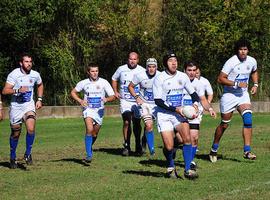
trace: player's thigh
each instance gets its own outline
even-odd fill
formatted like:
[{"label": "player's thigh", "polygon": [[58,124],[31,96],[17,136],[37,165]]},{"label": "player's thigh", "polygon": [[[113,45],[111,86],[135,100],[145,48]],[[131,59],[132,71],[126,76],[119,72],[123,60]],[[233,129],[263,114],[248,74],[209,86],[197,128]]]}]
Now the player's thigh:
[{"label": "player's thigh", "polygon": [[232,112],[236,109],[239,104],[239,98],[236,96],[230,93],[224,93],[221,98],[220,101],[220,112],[223,113],[228,113]]},{"label": "player's thigh", "polygon": [[161,131],[161,136],[163,141],[164,147],[168,150],[172,150],[174,145],[174,132],[172,131],[163,131],[162,133]]},{"label": "player's thigh", "polygon": [[35,129],[36,117],[36,113],[33,111],[29,111],[24,115],[23,119],[25,122],[26,128],[28,132],[33,132]]},{"label": "player's thigh", "polygon": [[181,123],[175,127],[176,130],[180,135],[183,141],[183,143],[190,143],[191,141],[190,133],[189,124],[188,122],[183,122]]}]

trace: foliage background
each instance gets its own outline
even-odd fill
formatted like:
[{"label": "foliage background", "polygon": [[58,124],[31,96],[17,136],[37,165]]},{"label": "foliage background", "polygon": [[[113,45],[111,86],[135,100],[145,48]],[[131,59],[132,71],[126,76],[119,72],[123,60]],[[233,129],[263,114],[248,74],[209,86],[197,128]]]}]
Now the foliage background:
[{"label": "foliage background", "polygon": [[0,5],[0,83],[3,87],[8,73],[17,66],[19,54],[24,51],[32,53],[35,61],[34,69],[41,73],[45,87],[45,105],[68,105],[73,103],[69,95],[70,91],[80,79],[85,78],[84,66],[91,62],[96,62],[101,66],[99,75],[110,81],[112,75],[118,66],[126,62],[128,52],[135,50],[140,54],[140,64],[144,65],[146,58],[154,56],[161,62],[162,55],[169,49],[174,49],[180,59],[181,67],[185,60],[196,60],[202,67],[203,75],[209,79],[215,90],[215,100],[217,100],[221,90],[220,86],[216,84],[216,78],[225,60],[233,55],[234,42],[243,36],[250,40],[253,48],[249,54],[257,58],[260,75],[260,90],[256,100],[269,100],[270,94],[269,90],[270,84],[269,76],[270,70],[270,0],[205,0],[201,1],[197,0],[101,0],[1,0]]}]

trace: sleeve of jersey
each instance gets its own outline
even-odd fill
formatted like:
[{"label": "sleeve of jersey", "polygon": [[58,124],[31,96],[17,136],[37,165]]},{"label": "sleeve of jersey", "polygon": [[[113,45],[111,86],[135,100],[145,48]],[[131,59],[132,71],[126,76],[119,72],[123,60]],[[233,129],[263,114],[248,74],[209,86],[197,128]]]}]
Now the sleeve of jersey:
[{"label": "sleeve of jersey", "polygon": [[83,82],[81,81],[78,83],[77,84],[75,88],[76,91],[78,92],[82,91],[83,87]]},{"label": "sleeve of jersey", "polygon": [[195,102],[200,102],[200,99],[198,95],[195,90],[191,84],[191,83],[187,75],[186,75],[184,80],[185,82],[185,88],[186,90],[190,95],[192,99],[193,104]]},{"label": "sleeve of jersey", "polygon": [[209,81],[206,79],[206,93],[209,95],[213,95],[213,90],[211,85]]},{"label": "sleeve of jersey", "polygon": [[253,71],[254,73],[257,69],[257,62],[254,58],[254,62]]},{"label": "sleeve of jersey", "polygon": [[221,71],[222,72],[228,75],[232,69],[232,66],[234,66],[233,62],[232,64],[232,59],[234,58],[230,58],[230,59],[226,61]]},{"label": "sleeve of jersey", "polygon": [[137,85],[139,83],[139,79],[138,81],[139,77],[138,79],[139,74],[135,74],[132,79],[131,82],[135,85]]},{"label": "sleeve of jersey", "polygon": [[105,91],[108,96],[113,96],[115,94],[111,86],[107,80],[105,80],[104,83],[105,87]]},{"label": "sleeve of jersey", "polygon": [[156,105],[165,109],[168,110],[175,112],[176,108],[172,106],[167,105],[162,98],[162,81],[158,78],[160,77],[156,77],[153,83],[153,90],[154,100]]},{"label": "sleeve of jersey", "polygon": [[112,77],[112,80],[117,81],[119,78],[120,72],[120,68],[118,68],[115,72]]},{"label": "sleeve of jersey", "polygon": [[37,83],[39,86],[42,82],[42,79],[39,73],[38,74],[37,79]]},{"label": "sleeve of jersey", "polygon": [[12,73],[8,75],[7,80],[6,82],[12,85],[15,85],[16,82],[15,77],[14,78]]}]

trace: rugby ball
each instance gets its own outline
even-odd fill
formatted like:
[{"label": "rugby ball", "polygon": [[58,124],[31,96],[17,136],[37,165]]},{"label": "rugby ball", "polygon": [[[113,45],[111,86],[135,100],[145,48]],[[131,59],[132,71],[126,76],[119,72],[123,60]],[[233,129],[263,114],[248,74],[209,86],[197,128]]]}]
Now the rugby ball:
[{"label": "rugby ball", "polygon": [[188,106],[184,106],[182,110],[182,112],[185,118],[186,117],[188,119],[195,119],[197,117],[197,113],[195,108],[193,106],[187,105]]}]

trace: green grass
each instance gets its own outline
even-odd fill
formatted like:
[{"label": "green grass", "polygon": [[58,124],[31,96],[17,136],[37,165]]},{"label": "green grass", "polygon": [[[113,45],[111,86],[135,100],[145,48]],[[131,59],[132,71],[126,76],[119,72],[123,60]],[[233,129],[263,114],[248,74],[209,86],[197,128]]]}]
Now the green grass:
[{"label": "green grass", "polygon": [[[270,114],[255,114],[254,121],[253,149],[257,156],[257,161],[247,161],[242,158],[242,151],[241,120],[239,116],[235,115],[230,126],[222,139],[220,146],[218,163],[211,164],[207,159],[215,127],[219,123],[219,119],[213,120],[208,116],[204,117],[201,130],[199,149],[197,158],[199,177],[196,181],[184,180],[173,180],[165,178],[166,165],[162,150],[162,142],[159,134],[155,133],[156,156],[151,159],[146,155],[142,157],[124,157],[120,155],[122,146],[121,119],[106,117],[98,138],[94,146],[94,157],[90,167],[80,162],[84,155],[84,125],[82,119],[38,119],[37,124],[37,135],[33,150],[34,166],[27,166],[21,161],[21,168],[14,170],[9,169],[9,147],[8,143],[9,133],[9,122],[6,120],[0,123],[0,199],[111,199],[219,199],[270,199],[270,193],[270,129],[269,124]],[[22,159],[25,146],[25,134],[23,133],[19,143],[17,152],[18,158]],[[183,160],[181,151],[178,151],[176,164],[179,173],[183,176]]]}]

